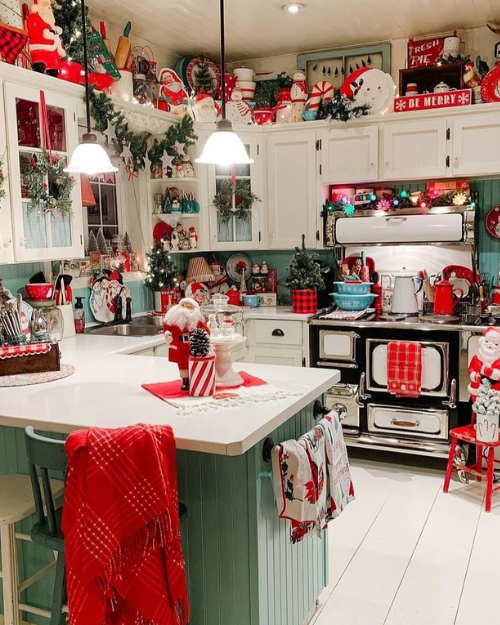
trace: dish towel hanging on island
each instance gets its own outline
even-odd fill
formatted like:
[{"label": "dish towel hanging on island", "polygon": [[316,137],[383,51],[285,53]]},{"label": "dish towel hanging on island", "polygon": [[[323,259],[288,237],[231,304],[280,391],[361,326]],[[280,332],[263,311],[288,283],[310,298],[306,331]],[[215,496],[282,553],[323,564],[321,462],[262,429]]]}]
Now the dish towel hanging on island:
[{"label": "dish towel hanging on island", "polygon": [[390,341],[387,347],[387,383],[388,391],[398,397],[408,397],[417,398],[420,396],[422,380],[422,347],[420,343],[414,342]]},{"label": "dish towel hanging on island", "polygon": [[288,440],[274,447],[272,454],[273,482],[279,517],[291,520],[291,541],[295,543],[300,541],[314,530],[319,537],[326,524],[339,515],[348,503],[354,499],[354,490],[351,478],[346,447],[338,414],[333,410],[309,432],[298,440]]},{"label": "dish towel hanging on island", "polygon": [[95,428],[70,434],[65,447],[69,462],[63,510],[62,528],[64,533],[70,625],[185,625],[189,619],[187,589],[180,535],[175,440],[170,426],[135,425],[130,427],[112,430]]}]

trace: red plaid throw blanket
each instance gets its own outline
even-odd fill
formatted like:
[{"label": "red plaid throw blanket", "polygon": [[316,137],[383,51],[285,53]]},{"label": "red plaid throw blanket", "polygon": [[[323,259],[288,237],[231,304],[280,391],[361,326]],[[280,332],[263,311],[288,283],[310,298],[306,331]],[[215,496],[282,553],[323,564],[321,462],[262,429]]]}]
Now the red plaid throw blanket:
[{"label": "red plaid throw blanket", "polygon": [[69,461],[62,525],[65,538],[69,619],[72,625],[184,625],[189,619],[186,581],[180,535],[175,448],[175,440],[170,426],[137,425],[126,428],[111,430],[95,428],[70,434],[65,446]]},{"label": "red plaid throw blanket", "polygon": [[387,383],[389,392],[393,394],[397,397],[419,397],[421,391],[422,373],[422,348],[420,344],[415,342],[406,342],[392,341],[388,343],[387,352]]}]

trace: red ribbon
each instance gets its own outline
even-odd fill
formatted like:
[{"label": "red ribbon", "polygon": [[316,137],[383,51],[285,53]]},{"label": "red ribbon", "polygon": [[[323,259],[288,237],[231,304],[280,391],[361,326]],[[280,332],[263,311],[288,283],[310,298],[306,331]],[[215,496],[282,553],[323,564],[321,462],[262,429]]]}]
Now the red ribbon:
[{"label": "red ribbon", "polygon": [[236,185],[236,170],[235,166],[232,166],[231,169],[231,184],[234,188]]},{"label": "red ribbon", "polygon": [[48,117],[47,111],[44,91],[42,89],[40,92],[41,120],[42,122],[42,148],[47,148],[49,155],[49,161],[53,160],[52,159],[52,149],[50,137]]}]

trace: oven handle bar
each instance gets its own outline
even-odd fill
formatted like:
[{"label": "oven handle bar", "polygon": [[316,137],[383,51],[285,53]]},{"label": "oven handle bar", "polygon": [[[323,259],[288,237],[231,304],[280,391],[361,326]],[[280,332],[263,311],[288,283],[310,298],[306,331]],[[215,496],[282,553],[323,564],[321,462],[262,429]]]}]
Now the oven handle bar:
[{"label": "oven handle bar", "polygon": [[457,384],[456,379],[451,380],[450,390],[450,394],[448,400],[443,401],[443,405],[445,405],[452,409],[456,409],[457,391]]},{"label": "oven handle bar", "polygon": [[399,427],[403,427],[407,428],[418,427],[420,426],[420,421],[418,420],[414,422],[410,421],[400,420],[393,418],[391,422],[392,425]]},{"label": "oven handle bar", "polygon": [[[359,388],[359,399],[364,401],[371,398],[371,394],[366,393],[366,376],[365,372],[362,372],[360,377]],[[362,405],[359,400],[358,403],[360,405]]]},{"label": "oven handle bar", "polygon": [[359,364],[349,363],[333,362],[327,361],[318,361],[317,364],[318,367],[336,368],[353,369],[357,369]]}]

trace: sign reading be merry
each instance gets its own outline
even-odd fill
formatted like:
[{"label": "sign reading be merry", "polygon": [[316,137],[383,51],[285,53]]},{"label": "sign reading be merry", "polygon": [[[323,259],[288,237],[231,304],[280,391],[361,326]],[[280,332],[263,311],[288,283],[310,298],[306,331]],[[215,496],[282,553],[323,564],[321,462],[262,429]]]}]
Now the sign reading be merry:
[{"label": "sign reading be merry", "polygon": [[467,106],[472,104],[471,89],[464,89],[462,90],[450,91],[442,93],[435,93],[396,97],[394,101],[394,113],[420,110],[454,107],[459,106]]}]

